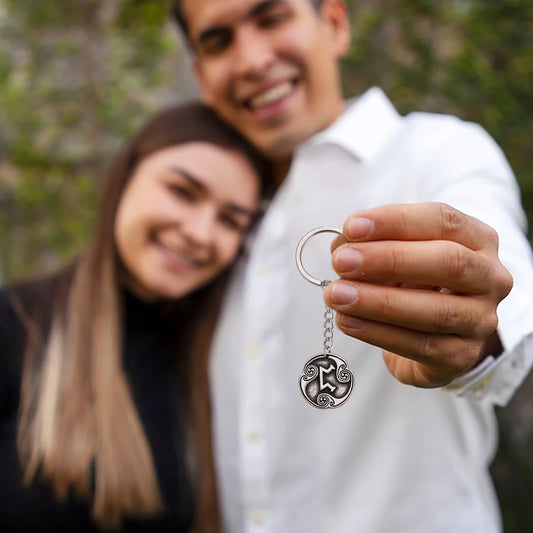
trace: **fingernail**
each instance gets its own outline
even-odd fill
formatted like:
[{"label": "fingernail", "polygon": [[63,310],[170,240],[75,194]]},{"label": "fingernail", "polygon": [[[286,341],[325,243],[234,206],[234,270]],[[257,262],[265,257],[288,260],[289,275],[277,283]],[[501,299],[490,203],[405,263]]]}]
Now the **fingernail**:
[{"label": "fingernail", "polygon": [[372,230],[374,226],[373,222],[369,219],[362,217],[355,217],[350,219],[345,228],[346,236],[351,239],[360,239],[365,237],[369,235]]},{"label": "fingernail", "polygon": [[340,281],[342,282],[335,282],[332,287],[331,292],[331,300],[334,305],[346,305],[352,303],[356,299],[357,295],[357,291],[355,287],[350,283]]},{"label": "fingernail", "polygon": [[336,271],[340,274],[350,273],[355,270],[360,268],[362,261],[362,257],[359,251],[353,249],[348,247],[343,247],[338,250],[334,255],[334,267]]},{"label": "fingernail", "polygon": [[360,329],[365,325],[365,321],[359,318],[348,315],[341,315],[339,321],[339,325],[345,328],[352,329]]}]

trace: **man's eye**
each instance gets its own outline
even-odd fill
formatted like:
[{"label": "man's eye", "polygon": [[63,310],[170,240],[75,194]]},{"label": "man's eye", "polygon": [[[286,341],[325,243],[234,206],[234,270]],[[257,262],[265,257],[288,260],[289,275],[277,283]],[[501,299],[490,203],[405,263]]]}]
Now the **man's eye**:
[{"label": "man's eye", "polygon": [[209,38],[203,41],[202,42],[199,48],[200,54],[206,56],[210,56],[219,54],[223,52],[229,45],[231,40],[229,36],[223,35],[218,35]]}]

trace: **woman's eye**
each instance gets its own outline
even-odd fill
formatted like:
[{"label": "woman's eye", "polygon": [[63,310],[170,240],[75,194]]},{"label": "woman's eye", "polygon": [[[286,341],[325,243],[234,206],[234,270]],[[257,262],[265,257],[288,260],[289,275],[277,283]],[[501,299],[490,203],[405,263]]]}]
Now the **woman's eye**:
[{"label": "woman's eye", "polygon": [[190,190],[185,187],[181,186],[172,186],[171,189],[174,194],[180,198],[186,200],[190,201],[194,200],[194,194]]},{"label": "woman's eye", "polygon": [[225,214],[221,214],[219,218],[224,225],[229,228],[235,230],[244,232],[246,229],[246,225],[241,222],[231,215]]}]

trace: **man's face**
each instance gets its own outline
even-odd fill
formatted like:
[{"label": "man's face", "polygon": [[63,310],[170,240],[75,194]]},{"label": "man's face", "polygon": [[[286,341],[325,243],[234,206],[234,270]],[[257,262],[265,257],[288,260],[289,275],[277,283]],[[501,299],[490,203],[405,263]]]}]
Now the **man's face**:
[{"label": "man's face", "polygon": [[189,29],[189,37],[195,53],[195,67],[205,99],[223,118],[238,129],[266,154],[277,159],[287,158],[298,145],[333,122],[340,114],[343,108],[337,60],[348,50],[350,34],[345,7],[341,0],[325,0],[320,12],[316,11],[309,0],[184,0],[183,8]]}]

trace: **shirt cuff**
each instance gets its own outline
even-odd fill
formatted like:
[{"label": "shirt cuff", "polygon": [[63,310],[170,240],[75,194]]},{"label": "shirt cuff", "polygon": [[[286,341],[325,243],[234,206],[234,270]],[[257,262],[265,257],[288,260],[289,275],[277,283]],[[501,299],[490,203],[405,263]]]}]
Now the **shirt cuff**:
[{"label": "shirt cuff", "polygon": [[472,398],[479,401],[486,401],[502,407],[508,403],[516,390],[527,376],[533,362],[533,334],[529,334],[513,350],[504,352],[497,357],[489,355],[478,365],[446,386],[445,389],[449,390],[462,397]]}]

